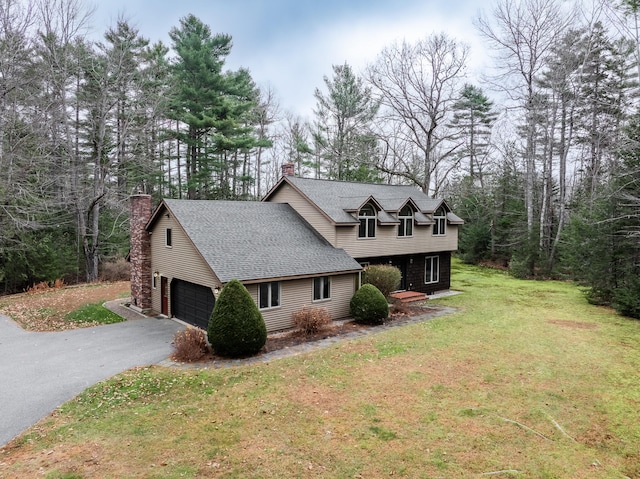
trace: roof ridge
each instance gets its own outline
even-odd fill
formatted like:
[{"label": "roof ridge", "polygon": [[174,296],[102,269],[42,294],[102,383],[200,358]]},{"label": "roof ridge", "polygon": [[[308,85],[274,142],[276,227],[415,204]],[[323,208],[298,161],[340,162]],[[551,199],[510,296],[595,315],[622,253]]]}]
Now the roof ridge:
[{"label": "roof ridge", "polygon": [[311,178],[296,176],[291,176],[295,180],[312,181],[332,183],[355,184],[363,185],[368,186],[378,186],[401,187],[409,187],[416,188],[419,192],[417,185],[405,184],[400,184],[382,183],[384,182],[376,183],[368,182],[364,181],[342,180],[335,179],[315,178]]}]

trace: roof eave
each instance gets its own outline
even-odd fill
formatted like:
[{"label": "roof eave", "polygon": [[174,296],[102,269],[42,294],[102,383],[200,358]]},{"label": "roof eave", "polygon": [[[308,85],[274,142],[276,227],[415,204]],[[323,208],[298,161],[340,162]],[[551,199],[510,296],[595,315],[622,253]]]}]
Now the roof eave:
[{"label": "roof eave", "polygon": [[157,220],[165,209],[170,211],[168,207],[163,199],[153,212],[151,216],[145,226],[146,231],[150,231]]},{"label": "roof eave", "polygon": [[254,284],[272,281],[284,281],[304,279],[313,278],[323,276],[335,276],[345,274],[352,274],[361,272],[362,268],[358,269],[353,269],[340,271],[330,272],[324,272],[312,273],[301,275],[282,276],[274,277],[269,277],[249,279],[239,279],[244,284]]},{"label": "roof eave", "polygon": [[414,198],[410,197],[396,210],[386,210],[388,211],[397,213],[401,211],[406,205],[411,204],[414,209],[414,211],[421,211],[417,204],[413,199]]},{"label": "roof eave", "polygon": [[339,224],[329,215],[321,208],[308,196],[299,188],[289,180],[287,175],[281,176],[281,178],[262,199],[261,202],[267,202],[270,197],[276,191],[280,188],[283,183],[286,183],[304,198],[333,225]]},{"label": "roof eave", "polygon": [[370,202],[372,202],[378,210],[385,211],[381,204],[376,199],[374,196],[371,195],[355,209],[345,209],[343,210],[348,212],[351,211],[359,211],[363,207]]},{"label": "roof eave", "polygon": [[[279,188],[282,183],[286,181],[286,175],[283,175],[269,191],[265,194],[261,200],[262,202],[266,202],[271,195]],[[290,184],[292,183],[288,182],[286,182]]]}]

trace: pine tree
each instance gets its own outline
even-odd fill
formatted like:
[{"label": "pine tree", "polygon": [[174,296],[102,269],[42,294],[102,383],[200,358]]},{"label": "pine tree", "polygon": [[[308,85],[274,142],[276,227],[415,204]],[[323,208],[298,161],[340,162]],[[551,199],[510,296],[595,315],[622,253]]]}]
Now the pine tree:
[{"label": "pine tree", "polygon": [[[575,120],[580,88],[579,70],[584,61],[584,51],[581,47],[583,31],[570,29],[552,49],[547,68],[542,74],[537,82],[546,100],[547,109],[544,121],[541,125],[545,133],[545,143],[543,187],[543,198],[540,215],[540,248],[546,257],[547,272],[552,272],[556,264],[556,254],[562,233],[568,218],[568,211],[567,207],[570,196],[567,182],[569,157],[575,142]],[[557,178],[554,182],[552,173],[557,168]],[[552,206],[555,202],[555,210]]]},{"label": "pine tree", "polygon": [[621,139],[622,147],[619,152],[619,165],[615,168],[613,181],[598,186],[597,193],[587,201],[579,202],[564,236],[563,258],[574,278],[589,287],[588,298],[592,303],[611,305],[623,314],[640,319],[640,240],[640,147],[638,140],[640,133],[640,115],[635,114]]},{"label": "pine tree", "polygon": [[614,157],[619,134],[623,119],[627,112],[629,99],[627,93],[632,84],[629,78],[631,47],[625,41],[617,42],[610,40],[602,24],[597,23],[591,32],[585,35],[582,44],[587,46],[584,63],[580,77],[581,83],[579,112],[577,125],[578,141],[584,147],[581,159],[583,175],[582,184],[587,200],[596,197],[599,187],[606,178]]},{"label": "pine tree", "polygon": [[501,60],[502,73],[493,79],[502,86],[509,97],[515,100],[522,113],[522,125],[521,134],[524,144],[522,155],[525,171],[524,195],[526,207],[527,225],[526,235],[520,253],[526,253],[522,262],[526,276],[533,275],[537,257],[538,233],[535,229],[536,221],[536,180],[539,138],[538,137],[540,105],[539,101],[542,97],[537,87],[537,80],[547,63],[554,45],[573,20],[571,12],[567,12],[559,2],[530,0],[532,1],[499,0],[494,8],[492,21],[481,15],[477,20],[477,26]]},{"label": "pine tree", "polygon": [[250,140],[245,133],[250,129],[242,125],[242,117],[253,105],[256,97],[253,83],[247,70],[232,72],[223,72],[225,60],[230,53],[232,45],[231,37],[224,34],[212,35],[210,28],[192,14],[180,19],[180,27],[171,29],[170,35],[177,57],[172,66],[172,89],[170,103],[170,117],[187,126],[185,131],[178,131],[178,140],[186,145],[186,177],[189,200],[207,196],[208,180],[215,171],[222,172],[223,176],[217,190],[218,194],[227,195],[229,187],[226,168],[229,160],[228,152],[238,148],[247,147]]},{"label": "pine tree", "polygon": [[465,84],[457,101],[452,105],[453,115],[451,126],[459,130],[456,140],[463,142],[463,146],[456,151],[457,158],[468,160],[468,174],[473,182],[477,177],[482,185],[483,163],[489,153],[491,129],[497,118],[497,113],[493,108],[493,104],[480,88],[470,84]]},{"label": "pine tree", "polygon": [[317,104],[315,112],[317,133],[315,138],[319,153],[324,161],[327,175],[330,179],[347,180],[365,180],[371,171],[371,159],[375,154],[375,141],[371,132],[371,124],[377,113],[379,105],[373,98],[371,89],[363,84],[362,79],[356,76],[349,65],[345,63],[344,65],[333,65],[333,78],[324,77],[324,82],[327,90],[326,94],[317,88],[314,94]]}]

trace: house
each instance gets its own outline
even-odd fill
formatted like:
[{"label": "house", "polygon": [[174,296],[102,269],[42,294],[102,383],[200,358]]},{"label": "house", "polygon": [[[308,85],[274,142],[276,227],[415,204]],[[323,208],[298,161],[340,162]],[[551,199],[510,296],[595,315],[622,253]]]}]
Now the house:
[{"label": "house", "polygon": [[333,246],[344,250],[363,266],[371,264],[390,264],[399,268],[402,274],[400,289],[429,294],[450,288],[451,253],[458,249],[458,227],[464,223],[462,219],[455,215],[444,200],[431,198],[412,186],[358,183],[300,178],[293,175],[284,166],[285,173],[274,187],[268,192],[263,201],[289,204],[302,216]]},{"label": "house", "polygon": [[131,286],[133,307],[172,316],[206,329],[218,292],[230,279],[238,279],[245,285],[262,312],[268,331],[291,328],[291,314],[305,306],[323,306],[335,319],[349,316],[349,302],[357,287],[361,266],[343,250],[333,247],[306,222],[292,207],[286,204],[232,201],[176,200],[164,199],[151,215],[151,196],[137,194],[131,198]]},{"label": "house", "polygon": [[178,318],[206,329],[218,292],[230,279],[238,279],[245,285],[261,311],[269,332],[292,327],[291,314],[306,306],[326,308],[334,319],[348,317],[351,298],[359,286],[362,267],[371,264],[393,264],[403,272],[401,288],[426,293],[449,288],[451,252],[457,250],[457,227],[463,223],[442,200],[432,199],[410,186],[379,185],[299,178],[292,175],[292,165],[283,165],[284,175],[260,202],[185,200],[164,199],[153,212],[149,194],[131,196],[131,307]]}]

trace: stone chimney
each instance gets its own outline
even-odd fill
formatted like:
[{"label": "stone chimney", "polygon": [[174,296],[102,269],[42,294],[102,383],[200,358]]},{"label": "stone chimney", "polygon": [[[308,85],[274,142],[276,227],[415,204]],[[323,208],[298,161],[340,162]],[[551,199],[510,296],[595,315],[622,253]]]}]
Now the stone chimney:
[{"label": "stone chimney", "polygon": [[145,227],[151,216],[152,210],[151,195],[138,194],[130,196],[130,271],[131,305],[144,312],[151,310],[152,281],[151,262],[151,241],[150,236]]},{"label": "stone chimney", "polygon": [[283,163],[281,169],[282,167],[282,175],[285,176],[294,176],[295,174],[295,165],[292,163]]}]

